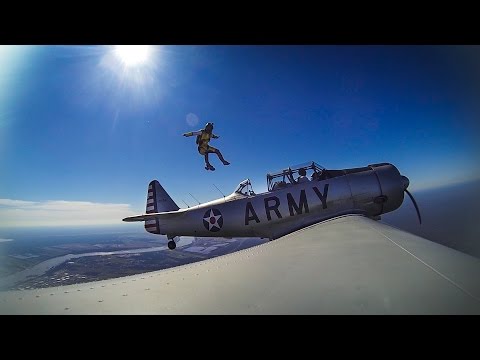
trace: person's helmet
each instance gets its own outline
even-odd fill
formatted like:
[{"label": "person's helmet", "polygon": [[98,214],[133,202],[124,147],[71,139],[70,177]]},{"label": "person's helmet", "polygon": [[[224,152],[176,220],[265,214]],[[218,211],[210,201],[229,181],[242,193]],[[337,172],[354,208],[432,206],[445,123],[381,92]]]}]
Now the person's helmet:
[{"label": "person's helmet", "polygon": [[205,130],[208,131],[212,131],[213,129],[213,123],[208,122],[205,126]]},{"label": "person's helmet", "polygon": [[299,175],[302,176],[306,176],[306,170],[304,168],[300,168],[298,171]]}]

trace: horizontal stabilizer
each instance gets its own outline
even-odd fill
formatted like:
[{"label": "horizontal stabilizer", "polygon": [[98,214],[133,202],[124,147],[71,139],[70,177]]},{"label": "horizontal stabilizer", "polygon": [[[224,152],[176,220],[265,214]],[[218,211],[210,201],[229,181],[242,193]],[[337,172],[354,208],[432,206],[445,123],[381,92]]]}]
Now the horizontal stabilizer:
[{"label": "horizontal stabilizer", "polygon": [[149,214],[145,214],[128,217],[124,218],[123,221],[125,222],[129,222],[148,221],[158,219],[171,219],[171,218],[176,216],[184,212],[182,211],[178,212],[176,211],[173,211],[169,212],[155,213]]}]

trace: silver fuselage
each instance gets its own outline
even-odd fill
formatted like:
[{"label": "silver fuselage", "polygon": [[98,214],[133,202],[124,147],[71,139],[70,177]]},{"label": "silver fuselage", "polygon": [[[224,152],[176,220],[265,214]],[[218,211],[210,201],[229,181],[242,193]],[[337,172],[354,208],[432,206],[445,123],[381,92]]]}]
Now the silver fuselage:
[{"label": "silver fuselage", "polygon": [[[186,209],[178,209],[176,216],[158,217],[159,233],[171,238],[175,236],[220,237],[261,237],[273,239],[280,237],[304,227],[330,218],[345,214],[361,214],[373,217],[395,210],[402,204],[404,197],[402,177],[396,167],[390,164],[379,164],[370,166],[360,171],[348,173],[324,180],[316,180],[290,185],[281,189],[250,196],[235,193],[226,197]],[[217,218],[221,218],[222,223],[209,230],[208,224],[210,211],[220,214]],[[212,218],[212,222],[218,221]]]}]

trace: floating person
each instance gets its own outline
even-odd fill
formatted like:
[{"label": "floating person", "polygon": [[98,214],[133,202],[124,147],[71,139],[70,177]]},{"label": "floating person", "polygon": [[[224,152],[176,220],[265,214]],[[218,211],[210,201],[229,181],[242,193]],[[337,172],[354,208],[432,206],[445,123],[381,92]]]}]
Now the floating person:
[{"label": "floating person", "polygon": [[210,138],[217,139],[220,137],[214,134],[213,133],[213,123],[208,122],[205,127],[205,128],[197,131],[184,133],[183,136],[188,137],[196,135],[196,143],[198,146],[198,152],[205,157],[205,169],[214,171],[216,169],[210,164],[208,154],[210,153],[215,153],[225,166],[231,164],[224,159],[219,149],[217,149],[209,145]]}]

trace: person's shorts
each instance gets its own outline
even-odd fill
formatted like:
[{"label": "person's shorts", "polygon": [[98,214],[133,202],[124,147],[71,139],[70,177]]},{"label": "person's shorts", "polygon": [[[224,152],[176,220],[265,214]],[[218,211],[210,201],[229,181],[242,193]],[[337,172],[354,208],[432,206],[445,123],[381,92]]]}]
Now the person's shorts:
[{"label": "person's shorts", "polygon": [[209,153],[218,151],[217,150],[217,149],[209,145],[207,144],[209,143],[204,143],[198,146],[198,150],[201,155],[205,155],[207,152]]}]

